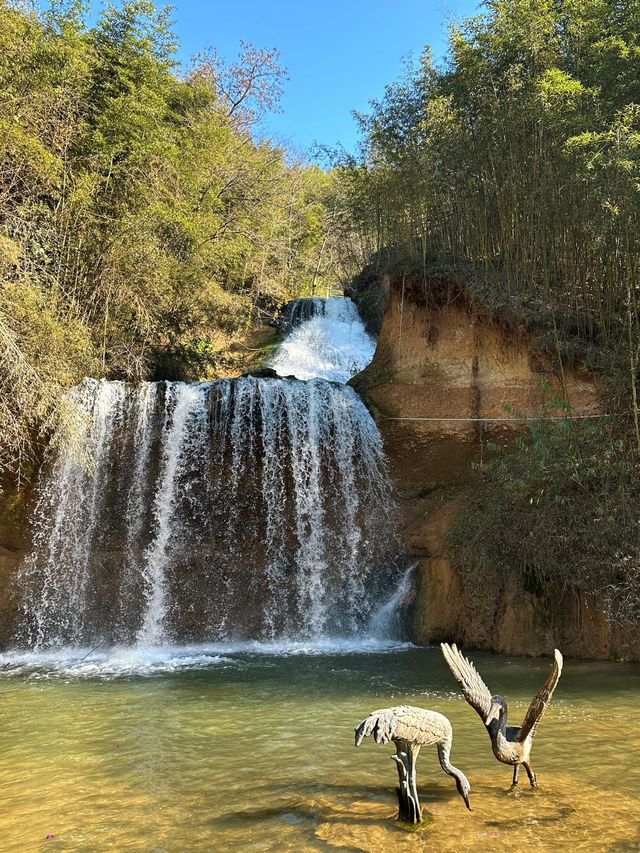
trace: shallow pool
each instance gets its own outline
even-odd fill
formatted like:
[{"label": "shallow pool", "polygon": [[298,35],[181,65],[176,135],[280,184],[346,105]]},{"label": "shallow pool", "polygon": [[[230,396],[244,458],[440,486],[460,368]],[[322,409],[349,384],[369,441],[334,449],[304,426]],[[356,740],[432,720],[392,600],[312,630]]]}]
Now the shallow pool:
[{"label": "shallow pool", "polygon": [[[0,845],[2,851],[58,850],[243,851],[403,851],[640,850],[640,666],[567,661],[555,698],[538,731],[532,758],[541,789],[510,794],[511,769],[494,761],[487,734],[474,711],[463,701],[438,649],[399,648],[354,652],[347,647],[318,650],[224,647],[167,656],[144,668],[109,665],[107,654],[90,656],[83,662],[2,659],[0,725],[2,735]],[[455,727],[452,760],[471,779],[473,812],[467,812],[452,780],[441,772],[434,749],[424,749],[418,761],[418,781],[428,820],[417,832],[407,832],[394,823],[396,769],[390,758],[393,745],[379,746],[368,740],[356,751],[352,729],[372,709],[408,702],[446,713]],[[477,654],[471,655],[491,689],[508,695],[512,722],[520,722],[531,697],[549,673],[551,662]]]}]

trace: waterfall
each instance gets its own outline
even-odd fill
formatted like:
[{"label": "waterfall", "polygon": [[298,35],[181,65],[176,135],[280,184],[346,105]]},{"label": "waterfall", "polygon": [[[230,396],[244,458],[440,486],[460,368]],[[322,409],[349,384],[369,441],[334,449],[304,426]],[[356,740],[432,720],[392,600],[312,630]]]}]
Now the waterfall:
[{"label": "waterfall", "polygon": [[413,597],[413,578],[415,570],[418,564],[413,562],[405,571],[396,587],[392,592],[390,596],[378,610],[372,613],[368,626],[368,632],[371,636],[385,638],[401,636],[403,626],[400,614],[402,610]]},{"label": "waterfall", "polygon": [[280,313],[279,321],[279,325],[288,331],[318,315],[324,315],[326,300],[319,298],[314,297],[310,298],[302,298],[294,300],[286,304]]},{"label": "waterfall", "polygon": [[62,452],[56,459],[40,490],[41,495],[35,515],[34,547],[22,570],[21,584],[25,591],[24,606],[28,616],[27,642],[29,646],[39,647],[46,643],[58,643],[67,637],[82,635],[85,616],[84,602],[87,592],[93,543],[99,532],[101,516],[107,505],[108,484],[115,462],[109,452],[124,415],[124,387],[121,382],[99,383],[94,380],[87,380],[71,392],[71,398],[86,416],[88,425],[84,448],[84,459]]},{"label": "waterfall", "polygon": [[137,383],[87,379],[70,393],[85,419],[81,452],[59,452],[46,463],[39,480],[32,551],[22,566],[18,582],[22,608],[16,635],[18,645],[37,651],[100,644],[142,648],[210,642],[320,640],[366,636],[371,618],[388,595],[399,549],[394,530],[395,509],[380,433],[357,393],[350,387],[321,377],[331,371],[347,378],[372,347],[351,301],[331,299],[305,309],[309,318],[298,320],[273,361],[280,367],[304,351],[309,372],[315,347],[318,376],[303,380],[248,377],[190,384],[178,382]]},{"label": "waterfall", "polygon": [[[151,543],[145,552],[142,567],[146,603],[142,625],[138,633],[138,641],[144,645],[158,645],[164,638],[164,621],[168,605],[165,573],[169,560],[168,547],[179,531],[179,521],[176,510],[179,480],[190,456],[197,455],[203,450],[206,433],[206,420],[203,407],[203,387],[177,383],[167,385],[165,393],[165,410],[162,431],[162,462],[154,499],[155,534]],[[149,396],[143,388],[140,409],[145,408],[144,397]]]},{"label": "waterfall", "polygon": [[323,378],[332,381],[344,383],[370,363],[375,350],[375,341],[366,331],[355,304],[349,298],[333,297],[325,300],[311,300],[323,304],[322,310],[315,308],[308,321],[297,324],[283,342],[269,365],[281,376],[292,375],[299,379]]}]

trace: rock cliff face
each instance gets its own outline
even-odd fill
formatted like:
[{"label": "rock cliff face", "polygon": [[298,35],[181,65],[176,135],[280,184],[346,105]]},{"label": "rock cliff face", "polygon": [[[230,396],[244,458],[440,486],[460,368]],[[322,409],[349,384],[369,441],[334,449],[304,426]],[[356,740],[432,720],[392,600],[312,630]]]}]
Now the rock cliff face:
[{"label": "rock cliff face", "polygon": [[381,429],[403,509],[404,535],[408,550],[417,560],[415,600],[409,609],[410,632],[417,643],[456,639],[463,644],[516,654],[546,654],[557,644],[569,655],[589,657],[640,657],[640,643],[630,640],[609,625],[594,597],[558,595],[544,599],[524,589],[516,576],[496,595],[496,604],[488,612],[465,591],[462,578],[449,557],[447,539],[460,505],[459,492],[473,464],[487,454],[487,441],[509,445],[521,428],[517,421],[507,422],[513,410],[528,416],[541,415],[545,398],[542,379],[560,394],[563,390],[575,414],[596,414],[599,408],[597,384],[592,376],[578,368],[565,369],[562,376],[554,365],[555,359],[541,353],[523,323],[506,316],[497,320],[475,304],[456,282],[443,278],[412,280],[398,278],[382,282],[388,298],[374,361],[352,381],[372,410]]},{"label": "rock cliff face", "polygon": [[27,508],[30,498],[30,490],[6,479],[1,483],[0,502],[0,647],[6,646],[9,642],[19,603],[17,599],[15,584],[15,571],[28,546],[27,521]]}]

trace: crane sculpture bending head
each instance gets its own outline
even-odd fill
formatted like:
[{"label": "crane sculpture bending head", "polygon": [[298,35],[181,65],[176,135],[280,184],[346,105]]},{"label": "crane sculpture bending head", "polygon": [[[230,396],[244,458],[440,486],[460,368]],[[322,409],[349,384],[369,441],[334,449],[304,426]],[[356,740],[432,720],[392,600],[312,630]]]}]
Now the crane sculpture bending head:
[{"label": "crane sculpture bending head", "polygon": [[398,789],[399,813],[398,818],[413,823],[420,823],[422,818],[416,783],[416,762],[421,746],[436,744],[441,768],[455,779],[457,790],[470,811],[469,801],[470,785],[464,773],[449,762],[453,736],[450,721],[440,713],[411,706],[398,706],[373,712],[355,728],[355,745],[359,747],[364,737],[373,736],[375,742],[385,744],[392,740],[396,747],[396,754],[392,756],[397,766],[400,785]]},{"label": "crane sculpture bending head", "polygon": [[509,726],[507,722],[507,701],[503,695],[492,695],[472,662],[462,655],[455,645],[441,643],[442,652],[469,705],[474,708],[481,718],[490,736],[493,752],[498,761],[514,766],[512,787],[517,786],[520,765],[525,768],[532,788],[537,788],[537,780],[530,762],[530,755],[537,728],[548,705],[549,705],[562,671],[563,659],[559,650],[554,649],[554,661],[552,671],[548,679],[532,700],[521,726]]}]

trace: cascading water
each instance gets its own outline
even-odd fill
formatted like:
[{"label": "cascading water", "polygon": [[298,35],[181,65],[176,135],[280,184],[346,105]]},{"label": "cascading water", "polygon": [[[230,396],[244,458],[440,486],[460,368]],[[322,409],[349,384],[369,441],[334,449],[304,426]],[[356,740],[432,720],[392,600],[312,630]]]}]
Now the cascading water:
[{"label": "cascading water", "polygon": [[[134,385],[87,379],[71,393],[87,420],[82,458],[61,453],[50,462],[40,481],[33,549],[20,574],[22,614],[17,633],[19,646],[42,652],[68,646],[114,645],[141,649],[173,644],[229,643],[249,640],[316,642],[333,638],[363,637],[396,568],[397,542],[392,532],[394,509],[380,434],[362,402],[352,388],[319,377],[307,380],[246,377],[195,384],[163,382]],[[315,350],[320,374],[337,371],[345,380],[371,356],[372,345],[350,300],[329,299],[293,328],[273,363],[281,367],[303,351],[309,372]]]},{"label": "cascading water", "polygon": [[[288,307],[288,316],[297,317],[305,313],[309,316],[305,322],[291,321],[293,329],[278,349],[270,365],[281,376],[292,375],[299,379],[323,378],[328,380],[344,383],[370,363],[375,350],[375,341],[366,331],[355,304],[349,298],[334,297],[324,300],[297,300]],[[309,308],[305,304],[310,302],[320,303],[321,307],[315,304]],[[295,307],[300,301],[306,307],[302,308]]]},{"label": "cascading water", "polygon": [[280,314],[279,321],[279,325],[287,331],[289,331],[302,323],[325,313],[326,300],[315,297],[309,298],[302,298],[291,301],[285,305]]},{"label": "cascading water", "polygon": [[[180,477],[192,457],[201,457],[204,452],[207,435],[207,422],[204,407],[205,395],[203,386],[194,386],[178,383],[165,385],[165,404],[162,431],[162,453],[161,466],[155,490],[153,514],[155,530],[141,562],[145,599],[144,617],[136,639],[143,645],[157,645],[164,640],[164,624],[168,606],[166,573],[170,558],[169,550],[180,533],[176,503],[179,496]],[[147,393],[143,385],[142,393],[143,399],[138,402],[137,410],[142,411],[146,406],[145,400]]]}]

